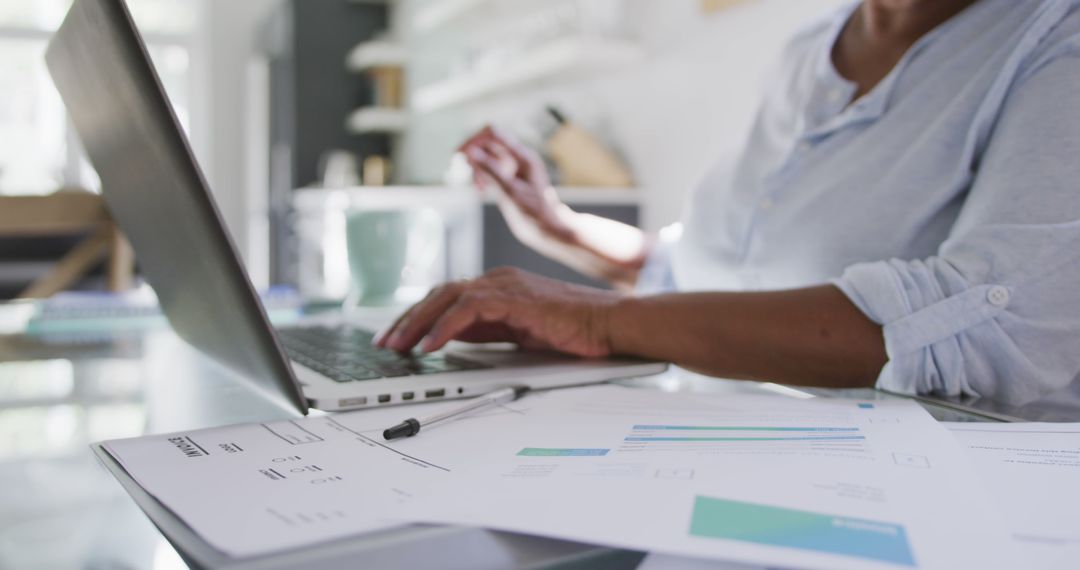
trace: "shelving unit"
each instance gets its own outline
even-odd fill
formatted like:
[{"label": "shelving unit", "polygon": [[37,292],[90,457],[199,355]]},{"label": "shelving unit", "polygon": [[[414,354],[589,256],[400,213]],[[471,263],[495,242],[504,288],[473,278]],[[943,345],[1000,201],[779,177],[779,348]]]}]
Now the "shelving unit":
[{"label": "shelving unit", "polygon": [[409,116],[407,112],[399,109],[375,107],[361,108],[349,116],[346,122],[347,129],[354,134],[365,134],[374,133],[397,134],[404,132],[408,128]]},{"label": "shelving unit", "polygon": [[639,59],[642,53],[639,47],[628,41],[567,38],[532,50],[518,57],[513,65],[505,68],[471,72],[417,89],[411,100],[412,107],[416,112],[426,113],[462,104],[540,80],[563,76],[571,76],[627,64]]}]

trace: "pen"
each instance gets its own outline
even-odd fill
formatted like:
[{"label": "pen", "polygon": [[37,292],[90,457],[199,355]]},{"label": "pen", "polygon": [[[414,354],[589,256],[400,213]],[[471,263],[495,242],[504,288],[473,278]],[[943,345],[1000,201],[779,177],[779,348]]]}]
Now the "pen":
[{"label": "pen", "polygon": [[481,396],[458,408],[428,417],[421,420],[410,418],[395,426],[386,429],[383,433],[384,439],[389,440],[415,436],[423,428],[491,406],[512,402],[518,399],[531,389],[526,386],[513,386],[496,390],[485,395]]}]

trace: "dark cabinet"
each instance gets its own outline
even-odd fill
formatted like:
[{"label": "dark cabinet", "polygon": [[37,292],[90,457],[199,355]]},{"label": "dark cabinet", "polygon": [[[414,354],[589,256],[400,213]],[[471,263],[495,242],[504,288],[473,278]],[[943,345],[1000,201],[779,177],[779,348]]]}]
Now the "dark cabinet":
[{"label": "dark cabinet", "polygon": [[388,155],[390,138],[379,134],[355,135],[346,130],[346,119],[357,108],[370,104],[373,96],[369,78],[346,69],[347,54],[359,43],[370,40],[387,28],[388,10],[385,5],[339,0],[286,0],[266,24],[262,34],[260,47],[270,61],[270,145],[269,154],[271,261],[270,276],[273,283],[297,284],[298,246],[292,209],[292,194],[295,189],[316,184],[320,177],[320,162],[329,150],[346,150],[360,158],[370,155]]}]

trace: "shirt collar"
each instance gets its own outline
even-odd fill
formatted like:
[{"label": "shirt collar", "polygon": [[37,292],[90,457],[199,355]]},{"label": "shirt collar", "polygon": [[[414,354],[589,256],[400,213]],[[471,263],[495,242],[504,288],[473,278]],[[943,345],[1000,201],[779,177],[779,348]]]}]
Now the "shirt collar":
[{"label": "shirt collar", "polygon": [[816,70],[816,85],[810,101],[810,115],[819,119],[811,123],[802,137],[811,139],[825,137],[839,130],[855,124],[874,121],[881,117],[888,109],[899,80],[905,70],[918,55],[963,14],[959,14],[930,31],[914,43],[888,74],[870,91],[855,101],[851,100],[857,89],[857,85],[843,77],[836,68],[832,56],[833,49],[846,25],[862,2],[857,1],[839,10],[818,50]]}]

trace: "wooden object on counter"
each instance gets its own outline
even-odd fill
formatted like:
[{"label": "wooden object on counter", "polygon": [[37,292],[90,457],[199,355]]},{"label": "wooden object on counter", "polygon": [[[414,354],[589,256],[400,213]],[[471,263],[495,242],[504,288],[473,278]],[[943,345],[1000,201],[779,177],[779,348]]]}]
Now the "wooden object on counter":
[{"label": "wooden object on counter", "polygon": [[615,187],[624,188],[633,186],[633,179],[627,167],[607,148],[588,132],[568,121],[556,110],[548,109],[559,125],[547,141],[546,150],[558,169],[560,176],[560,184],[564,186],[591,187]]},{"label": "wooden object on counter", "polygon": [[20,294],[19,298],[42,298],[49,297],[72,286],[104,258],[108,256],[107,275],[109,290],[121,292],[130,288],[134,271],[134,254],[129,244],[109,215],[101,196],[82,191],[64,190],[48,196],[14,196],[0,197],[0,237],[34,237],[61,236],[90,232],[88,236],[58,262],[50,272],[36,281]]}]

